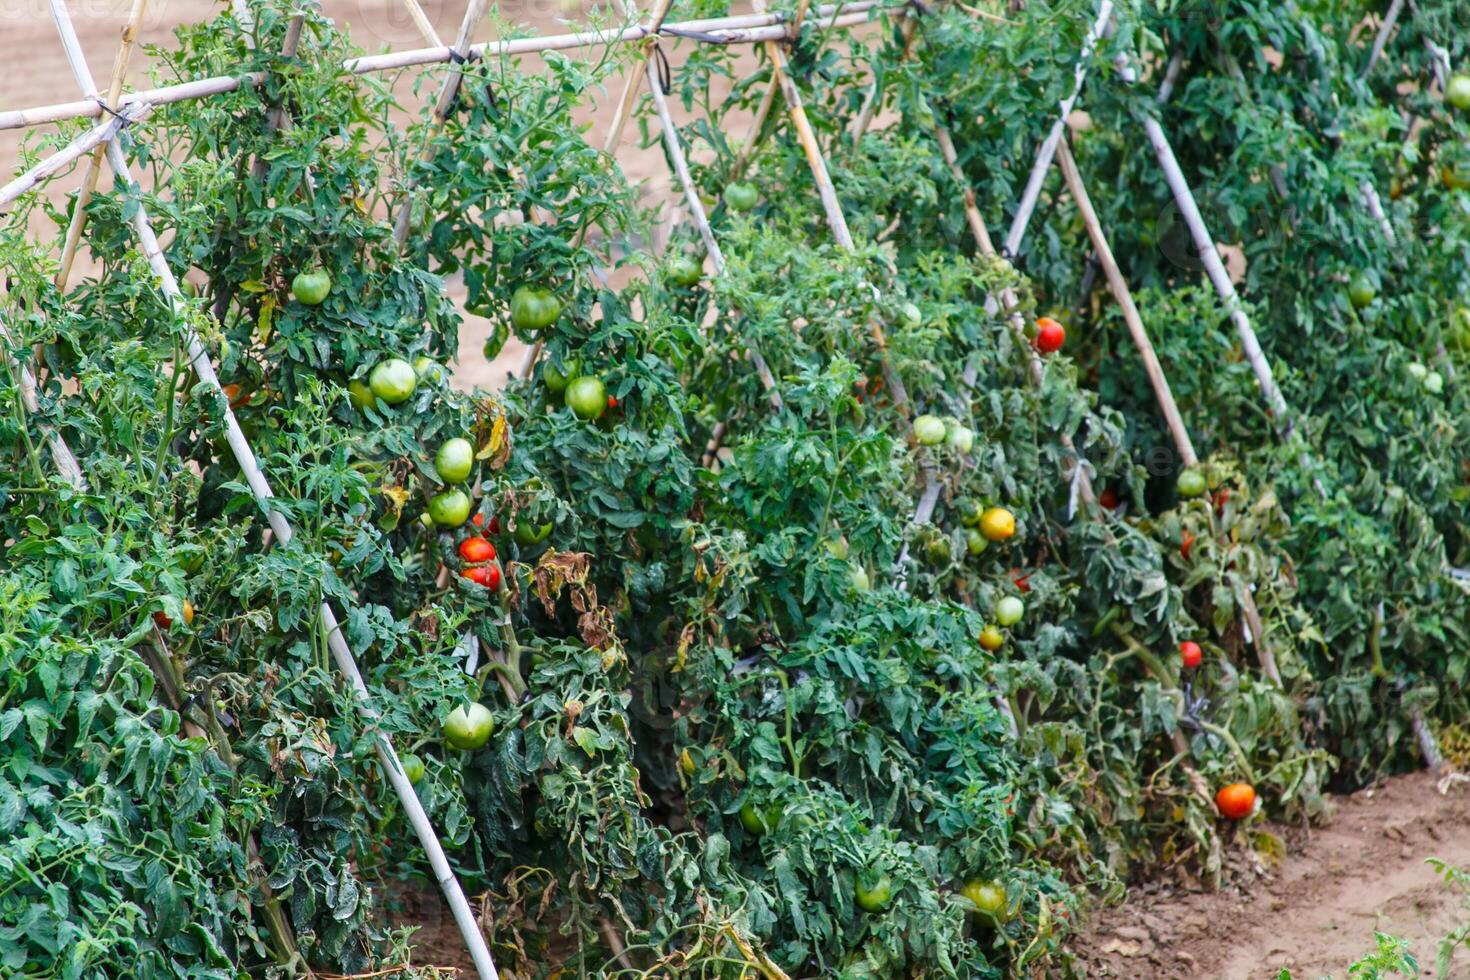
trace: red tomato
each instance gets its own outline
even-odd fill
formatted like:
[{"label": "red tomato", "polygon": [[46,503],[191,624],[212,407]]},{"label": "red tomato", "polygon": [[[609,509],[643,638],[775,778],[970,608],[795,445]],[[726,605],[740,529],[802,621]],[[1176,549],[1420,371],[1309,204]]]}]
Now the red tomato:
[{"label": "red tomato", "polygon": [[617,410],[620,404],[616,396],[609,395],[607,399],[607,408],[610,410]]},{"label": "red tomato", "polygon": [[[488,529],[490,534],[497,535],[501,533],[500,523],[497,516],[492,516],[489,520],[489,524]],[[476,513],[471,523],[477,528],[481,528],[485,527],[485,518],[483,514]]]},{"label": "red tomato", "polygon": [[1108,510],[1113,510],[1117,508],[1120,502],[1117,492],[1111,488],[1105,488],[1098,497],[1099,504],[1104,508]]},{"label": "red tomato", "polygon": [[492,560],[497,556],[494,546],[483,538],[471,537],[462,542],[458,549],[460,557],[466,562],[475,563],[480,563]]},{"label": "red tomato", "polygon": [[159,628],[166,631],[171,628],[172,622],[171,618],[167,616],[164,612],[160,610],[153,613],[153,619]]},{"label": "red tomato", "polygon": [[1184,668],[1191,670],[1198,667],[1202,661],[1202,648],[1194,641],[1183,641],[1179,646],[1181,661]]},{"label": "red tomato", "polygon": [[1049,317],[1042,317],[1037,320],[1038,331],[1034,341],[1036,349],[1043,354],[1051,354],[1061,349],[1065,342],[1065,330],[1061,323]]},{"label": "red tomato", "polygon": [[1223,511],[1230,497],[1230,493],[1228,487],[1221,487],[1215,491],[1213,497],[1216,515],[1219,516],[1223,514]]},{"label": "red tomato", "polygon": [[1246,818],[1253,812],[1256,800],[1256,793],[1252,786],[1246,783],[1233,783],[1221,788],[1217,793],[1215,799],[1216,805],[1222,816],[1232,820],[1240,820]]},{"label": "red tomato", "polygon": [[498,590],[501,579],[500,569],[494,564],[468,568],[461,572],[461,576],[486,588],[492,592]]},{"label": "red tomato", "polygon": [[1189,559],[1193,544],[1196,539],[1192,533],[1186,530],[1183,534],[1179,550],[1182,557],[1187,560]]},{"label": "red tomato", "polygon": [[1012,568],[1010,572],[1013,582],[1020,592],[1028,593],[1032,590],[1029,584],[1029,573],[1023,575],[1019,568]]}]

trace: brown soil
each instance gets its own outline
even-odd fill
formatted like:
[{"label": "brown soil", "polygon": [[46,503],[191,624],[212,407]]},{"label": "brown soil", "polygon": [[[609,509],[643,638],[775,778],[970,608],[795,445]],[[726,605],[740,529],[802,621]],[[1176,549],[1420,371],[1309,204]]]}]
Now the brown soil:
[{"label": "brown soil", "polygon": [[[1092,976],[1153,980],[1196,978],[1239,980],[1275,978],[1284,966],[1299,980],[1347,976],[1348,965],[1374,948],[1375,929],[1410,941],[1424,978],[1436,977],[1434,962],[1440,938],[1470,917],[1465,899],[1446,886],[1424,859],[1435,857],[1470,868],[1470,785],[1455,776],[1441,786],[1428,772],[1398,777],[1340,799],[1336,816],[1328,826],[1311,829],[1269,827],[1287,841],[1287,854],[1276,867],[1260,868],[1247,881],[1217,892],[1190,891],[1158,883],[1134,889],[1126,903],[1098,914],[1091,933],[1078,945]],[[1441,980],[1470,977],[1470,951],[1462,951]],[[1243,847],[1226,858],[1235,866],[1250,866],[1253,857]]]}]

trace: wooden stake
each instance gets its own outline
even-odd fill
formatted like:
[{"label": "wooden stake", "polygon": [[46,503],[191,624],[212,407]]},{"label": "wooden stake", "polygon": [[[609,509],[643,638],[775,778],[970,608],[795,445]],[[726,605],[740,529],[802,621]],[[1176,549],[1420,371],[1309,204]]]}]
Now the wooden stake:
[{"label": "wooden stake", "polygon": [[[1070,191],[1086,226],[1098,260],[1103,268],[1111,290],[1122,311],[1131,336],[1142,360],[1157,402],[1173,437],[1182,465],[1191,469],[1199,464],[1199,460],[1152,343],[1093,206],[1078,168],[1065,139],[1058,146],[1058,160]],[[1264,626],[1248,586],[1243,582],[1238,595],[1242,616],[1251,635],[1263,673],[1280,688],[1283,684],[1273,652],[1265,636]]]},{"label": "wooden stake", "polygon": [[[425,163],[431,158],[434,140],[441,131],[462,82],[463,72],[458,67],[447,75],[442,84],[420,154],[420,162]],[[472,36],[484,14],[486,0],[469,0],[452,52],[459,58],[466,58],[470,53]],[[406,241],[410,230],[416,186],[411,177],[410,183],[404,194],[395,222],[394,239],[400,250]],[[445,59],[452,60],[447,54]]]},{"label": "wooden stake", "polygon": [[1082,217],[1112,292],[1122,311],[1131,337],[1140,355],[1157,402],[1172,435],[1184,466],[1190,468],[1197,466],[1199,461],[1181,414],[1128,286],[1117,263],[1065,139],[1058,143],[1057,158],[1072,196]]},{"label": "wooden stake", "polygon": [[1372,46],[1368,61],[1362,73],[1363,78],[1370,73],[1381,56],[1404,5],[1404,0],[1392,0]]},{"label": "wooden stake", "polygon": [[[386,733],[378,731],[375,745],[384,773],[397,794],[425,852],[462,933],[482,980],[499,980],[483,936],[448,860]],[[138,185],[133,181],[128,164],[116,140],[105,143],[109,165],[135,196],[131,220],[140,247],[183,329],[190,362],[201,383],[220,388],[210,357],[187,317],[187,305],[152,228]],[[249,487],[279,542],[287,544],[294,531],[282,512],[270,504],[274,495],[229,405],[224,406],[225,436]],[[328,647],[339,671],[346,678],[356,698],[358,710],[368,727],[376,727],[379,716],[331,607],[324,601],[318,610]],[[50,0],[51,9],[71,68],[79,87],[85,92],[95,88],[64,0]]]},{"label": "wooden stake", "polygon": [[[76,199],[65,239],[55,283],[59,292],[65,294],[67,285],[86,220],[86,208],[96,187],[105,148],[98,146],[85,166],[82,183]],[[108,106],[116,107],[119,100],[129,60],[148,0],[133,0],[131,12],[123,29],[106,100]]]},{"label": "wooden stake", "polygon": [[1087,75],[1088,64],[1099,40],[1111,19],[1113,10],[1113,0],[1102,0],[1097,17],[1085,37],[1080,56],[1074,69],[1074,84],[1071,93],[1061,102],[1059,111],[1036,156],[1025,187],[1005,240],[1004,256],[1013,259],[1018,253],[1028,225],[1037,204],[1046,175],[1063,134],[1066,121],[1080,94]]}]

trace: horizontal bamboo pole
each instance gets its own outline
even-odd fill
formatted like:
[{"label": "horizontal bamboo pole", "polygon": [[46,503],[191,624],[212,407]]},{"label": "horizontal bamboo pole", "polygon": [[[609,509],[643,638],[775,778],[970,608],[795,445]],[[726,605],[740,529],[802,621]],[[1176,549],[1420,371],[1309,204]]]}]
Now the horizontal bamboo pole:
[{"label": "horizontal bamboo pole", "polygon": [[[471,48],[480,57],[502,57],[599,45],[636,42],[654,34],[647,28],[637,25],[615,30],[598,30],[543,37],[489,42]],[[718,43],[744,44],[784,39],[783,14],[772,13],[686,21],[667,24],[664,30],[714,35]],[[122,106],[146,101],[157,106],[213,96],[262,83],[267,75],[263,71],[234,76],[216,76],[133,93],[120,99]],[[104,111],[92,98],[76,101],[0,112],[0,130],[27,128],[73,119],[98,118]],[[358,75],[452,61],[449,47],[433,47],[349,59],[342,64],[345,71]],[[867,17],[857,17],[882,6],[878,0],[857,0],[857,2],[819,7],[817,13],[828,17],[837,15],[831,27],[849,27],[863,22]]]},{"label": "horizontal bamboo pole", "polygon": [[33,167],[0,188],[0,209],[9,204],[111,138],[125,125],[145,118],[152,109],[151,103],[142,102],[129,105],[120,114],[98,124],[49,157],[45,158]]}]

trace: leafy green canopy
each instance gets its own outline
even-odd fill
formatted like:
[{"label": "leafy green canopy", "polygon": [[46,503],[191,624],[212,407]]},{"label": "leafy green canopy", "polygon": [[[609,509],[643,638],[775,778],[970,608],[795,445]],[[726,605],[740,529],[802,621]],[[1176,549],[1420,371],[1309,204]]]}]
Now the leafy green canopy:
[{"label": "leafy green canopy", "polygon": [[[1464,563],[1464,387],[1427,400],[1404,364],[1443,339],[1464,372],[1448,323],[1464,197],[1429,184],[1466,125],[1390,76],[1428,77],[1416,32],[1465,43],[1441,15],[1415,15],[1365,84],[1349,6],[1132,9],[1095,60],[1078,152],[1201,449],[1212,495],[1186,501],[1132,350],[1084,266],[1087,238],[1053,177],[1018,265],[978,255],[934,126],[949,128],[986,219],[999,229],[1074,69],[1091,6],[1071,0],[994,14],[947,8],[920,17],[912,46],[899,34],[806,32],[789,56],[858,247],[836,249],[780,98],[749,140],[734,142],[771,83],[770,65],[703,45],[674,77],[697,182],[729,267],[689,286],[671,256],[703,257],[696,237],[680,228],[663,257],[635,250],[652,226],[612,160],[586,146],[578,114],[630,50],[587,64],[549,53],[537,74],[508,61],[471,65],[447,125],[399,125],[386,85],[340,72],[347,41],[312,13],[296,60],[276,58],[291,10],[260,2],[249,38],[230,16],[184,32],[159,64],[178,78],[258,69],[262,86],[160,109],[129,137],[149,207],[227,388],[199,385],[179,355],[184,326],[164,306],[130,238],[131,193],[116,188],[91,203],[86,241],[100,272],[60,296],[48,280],[56,256],[23,241],[24,207],[0,235],[10,281],[0,307],[13,350],[42,376],[40,413],[25,412],[13,366],[3,377],[4,694],[0,694],[0,963],[21,975],[233,976],[237,971],[364,970],[405,960],[405,939],[386,924],[382,884],[425,873],[398,804],[378,773],[369,731],[332,673],[316,604],[336,603],[386,732],[427,764],[417,789],[469,887],[485,893],[496,960],[524,975],[994,976],[1067,963],[1062,944],[1083,889],[1105,892],[1164,861],[1219,880],[1231,863],[1208,792],[1247,778],[1274,815],[1316,814],[1335,751],[1354,775],[1409,758],[1401,733],[1415,705],[1440,722],[1461,719],[1465,601],[1444,563]],[[1137,133],[1152,92],[1125,90],[1107,66],[1118,52],[1185,55],[1177,96],[1163,112],[1185,167],[1246,245],[1246,294],[1298,418],[1298,443],[1279,447],[1213,299],[1156,244],[1166,193]],[[450,276],[492,326],[489,355],[514,331],[546,345],[535,374],[495,397],[456,392],[428,365],[402,404],[377,401],[361,385],[386,357],[445,359],[459,344]],[[1388,172],[1395,100],[1434,121],[1409,151],[1394,216],[1425,215],[1396,257],[1371,263],[1377,226],[1353,210],[1359,180]],[[476,524],[433,528],[420,519],[441,484],[434,452],[457,435],[472,442]],[[286,546],[271,537],[221,437],[231,404],[299,534]],[[985,301],[1013,289],[1022,318],[1065,310],[1069,342],[1032,383],[1029,342]],[[441,743],[439,725],[466,698],[486,703],[497,724],[484,748],[459,753]],[[883,379],[892,373],[914,406],[974,435],[920,450]],[[1351,266],[1400,285],[1357,313],[1324,281]],[[1068,436],[1123,509],[1077,503]],[[505,577],[498,593],[471,582],[464,542],[490,539]],[[561,314],[536,330],[514,322],[518,288],[554,292]],[[86,488],[67,487],[46,458],[47,432],[62,434],[84,465]],[[599,377],[609,398],[574,414],[561,389],[579,374]],[[333,284],[320,306],[291,297],[292,278],[320,266]],[[991,505],[1015,513],[1016,537],[991,543],[974,522]],[[406,181],[420,185],[405,249],[390,232]],[[785,406],[774,412],[746,356],[756,348],[772,368]],[[990,880],[1006,897],[986,914],[961,893]],[[1176,643],[1201,641],[1205,667],[1182,673]],[[1023,619],[995,632],[1002,597],[1024,600]],[[850,139],[875,84],[878,125]],[[753,210],[728,206],[736,179],[756,188]],[[1262,643],[1274,653],[1283,687],[1254,667]],[[938,505],[922,526],[909,517],[929,485]],[[1284,167],[1289,207],[1273,200],[1272,165]],[[1262,618],[1249,637],[1240,623],[1247,592]],[[279,103],[293,124],[272,136],[266,114]]]}]

